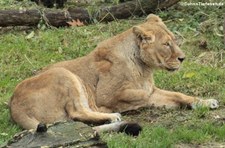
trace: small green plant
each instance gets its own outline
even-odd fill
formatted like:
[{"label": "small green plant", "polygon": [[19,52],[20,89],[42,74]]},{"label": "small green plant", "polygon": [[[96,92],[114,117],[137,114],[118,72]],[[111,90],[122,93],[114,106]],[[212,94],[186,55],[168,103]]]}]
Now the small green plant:
[{"label": "small green plant", "polygon": [[199,106],[192,112],[194,112],[194,116],[198,118],[205,118],[209,113],[209,108],[201,106]]}]

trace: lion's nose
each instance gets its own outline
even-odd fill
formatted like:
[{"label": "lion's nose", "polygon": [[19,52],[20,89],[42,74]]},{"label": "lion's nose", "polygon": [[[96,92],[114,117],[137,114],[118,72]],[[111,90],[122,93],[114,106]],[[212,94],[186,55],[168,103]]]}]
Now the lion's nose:
[{"label": "lion's nose", "polygon": [[178,57],[178,60],[182,63],[184,61],[185,57]]}]

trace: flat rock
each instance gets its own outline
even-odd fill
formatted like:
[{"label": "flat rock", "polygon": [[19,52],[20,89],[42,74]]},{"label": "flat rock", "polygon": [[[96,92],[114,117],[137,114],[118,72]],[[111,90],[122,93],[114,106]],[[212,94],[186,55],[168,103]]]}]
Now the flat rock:
[{"label": "flat rock", "polygon": [[77,147],[75,148],[84,147],[107,147],[106,143],[102,142],[97,133],[89,126],[81,122],[74,122],[70,121],[72,122],[62,122],[54,124],[49,126],[47,132],[45,132],[39,133],[33,130],[34,131],[27,131],[27,130],[15,135],[13,139],[9,140],[7,144],[2,147],[11,147],[22,148],[27,147],[25,148],[34,147]]}]

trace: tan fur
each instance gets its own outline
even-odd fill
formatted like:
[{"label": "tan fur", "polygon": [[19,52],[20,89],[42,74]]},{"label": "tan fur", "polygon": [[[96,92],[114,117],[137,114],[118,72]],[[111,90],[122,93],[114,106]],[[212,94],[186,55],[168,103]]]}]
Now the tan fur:
[{"label": "tan fur", "polygon": [[204,105],[213,108],[218,107],[218,103],[215,99],[203,100],[179,93],[162,90],[154,86],[153,75],[154,70],[158,69],[175,70],[179,69],[181,63],[185,56],[175,42],[175,37],[166,27],[159,17],[152,14],[150,14],[145,22],[130,29],[120,34],[102,42],[89,54],[83,57],[68,61],[60,62],[45,68],[44,70],[34,77],[26,79],[17,86],[10,102],[11,115],[14,120],[25,129],[35,129],[38,123],[52,123],[58,121],[66,120],[70,119],[96,123],[96,122],[113,121],[120,120],[120,114],[111,112],[120,112],[137,109],[141,107],[145,107],[153,105],[157,106],[176,107],[183,105],[187,105],[193,107],[200,105]]}]

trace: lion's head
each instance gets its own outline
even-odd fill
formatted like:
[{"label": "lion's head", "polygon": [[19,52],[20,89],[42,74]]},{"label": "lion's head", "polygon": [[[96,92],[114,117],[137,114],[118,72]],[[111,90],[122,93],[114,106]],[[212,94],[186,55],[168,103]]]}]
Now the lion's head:
[{"label": "lion's head", "polygon": [[145,23],[133,27],[133,32],[136,36],[138,41],[138,45],[140,49],[140,57],[143,62],[147,65],[152,67],[159,68],[168,69],[166,70],[173,71],[179,69],[180,65],[185,58],[184,54],[178,46],[175,41],[175,38],[172,32],[169,31],[166,26],[158,16],[151,14],[147,17],[147,18]]}]

